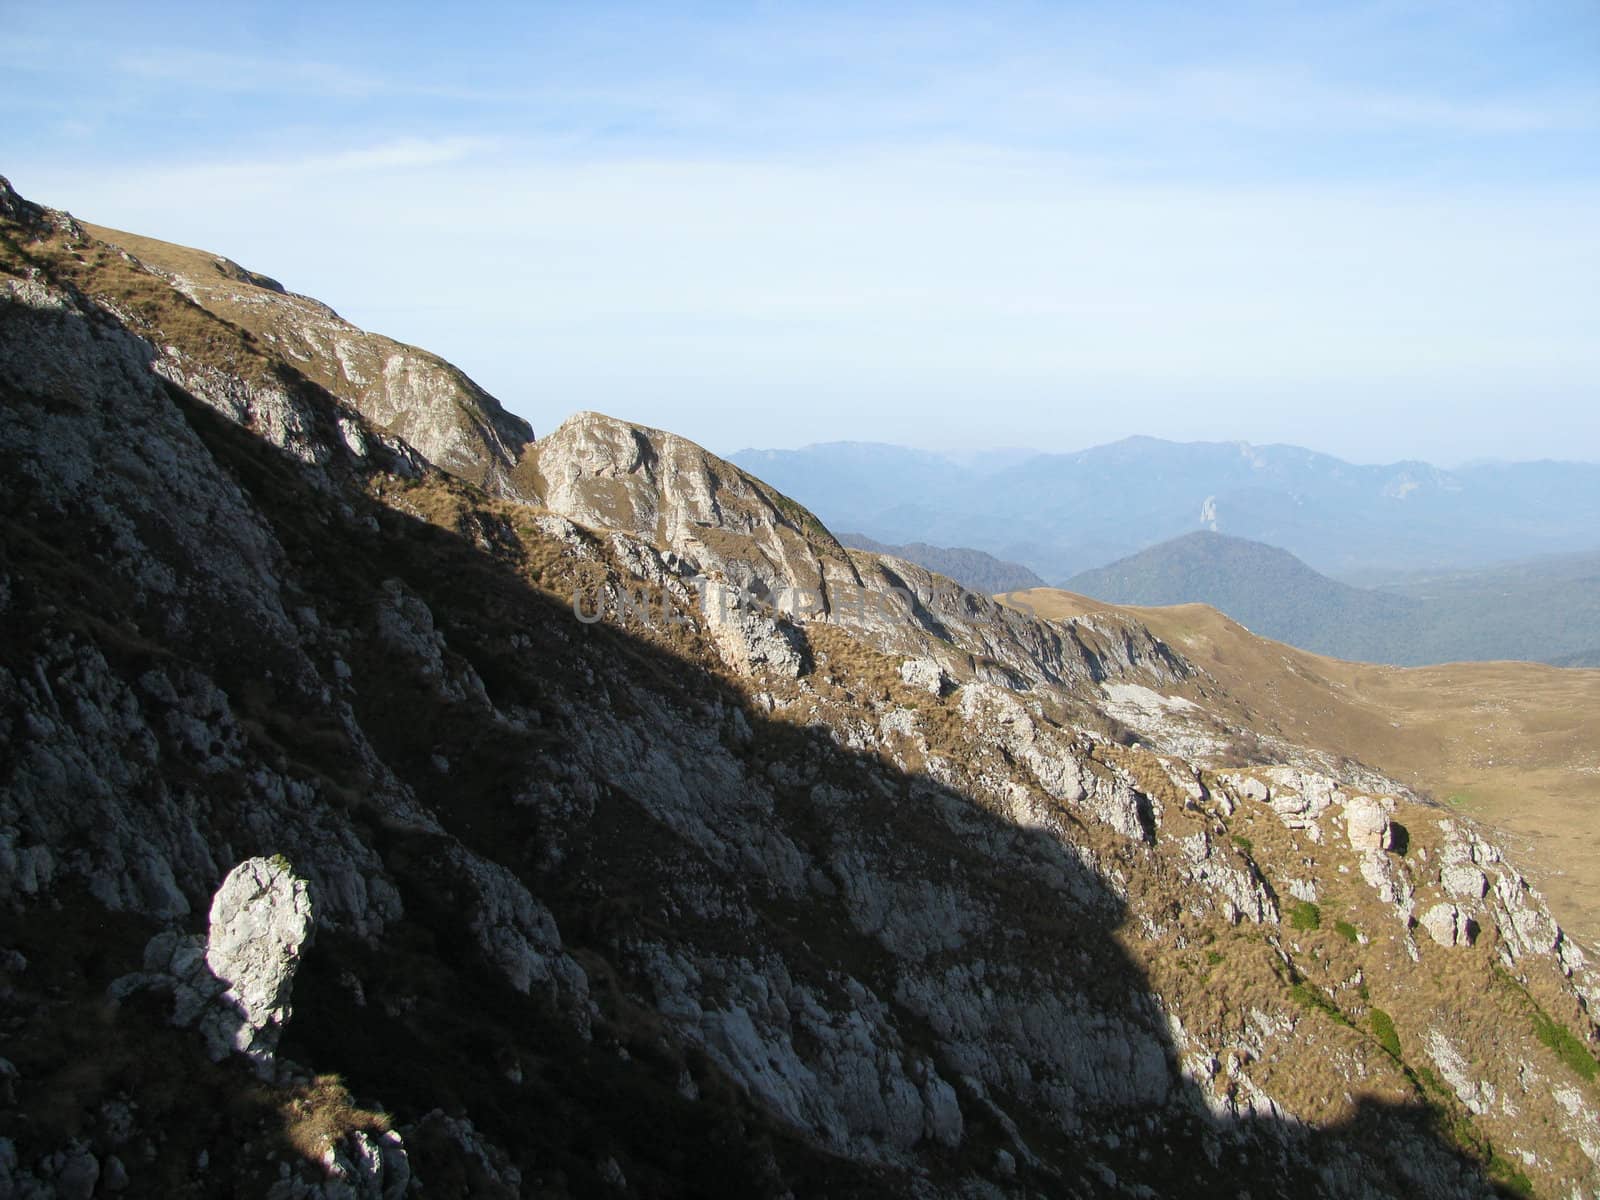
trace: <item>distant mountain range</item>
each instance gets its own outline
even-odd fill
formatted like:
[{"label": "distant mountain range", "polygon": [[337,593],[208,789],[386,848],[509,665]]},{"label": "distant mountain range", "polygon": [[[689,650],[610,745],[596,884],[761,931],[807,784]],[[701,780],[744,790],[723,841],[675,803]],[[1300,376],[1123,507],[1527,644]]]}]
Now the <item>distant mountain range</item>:
[{"label": "distant mountain range", "polygon": [[837,534],[843,545],[876,553],[902,558],[939,573],[974,591],[991,594],[1045,586],[1045,581],[1027,567],[998,559],[981,551],[965,548],[949,548],[920,543],[889,545],[855,533]]},{"label": "distant mountain range", "polygon": [[1381,587],[1356,587],[1322,576],[1285,550],[1207,531],[1173,539],[1106,566],[1071,577],[1065,589],[1111,603],[1156,606],[1198,602],[1212,605],[1261,635],[1338,658],[1404,665],[1473,660],[1521,659],[1570,666],[1600,666],[1600,554],[1556,556],[1482,570],[1390,576]]},{"label": "distant mountain range", "polygon": [[893,445],[841,442],[788,450],[743,450],[732,459],[812,509],[826,524],[885,542],[967,546],[1022,564],[1049,580],[1060,580],[1191,531],[1211,530],[1284,548],[1322,572],[1341,576],[1356,571],[1478,567],[1537,555],[1591,550],[1600,536],[1600,464],[1550,462],[1480,464],[1447,471],[1419,461],[1365,467],[1299,447],[1240,443],[1180,443],[1139,436],[1072,454],[979,456],[967,462]]}]

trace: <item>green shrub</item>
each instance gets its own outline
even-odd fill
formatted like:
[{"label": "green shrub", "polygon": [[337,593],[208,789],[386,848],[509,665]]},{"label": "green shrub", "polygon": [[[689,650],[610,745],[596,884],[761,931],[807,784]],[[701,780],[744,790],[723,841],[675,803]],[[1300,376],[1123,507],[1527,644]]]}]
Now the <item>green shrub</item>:
[{"label": "green shrub", "polygon": [[1223,962],[1223,955],[1215,950],[1207,950],[1206,955],[1206,960],[1209,965],[1216,966]]},{"label": "green shrub", "polygon": [[1359,942],[1359,932],[1354,925],[1342,919],[1335,922],[1334,928],[1337,933],[1348,941],[1354,944]]},{"label": "green shrub", "polygon": [[1304,1008],[1321,1012],[1340,1024],[1351,1026],[1350,1020],[1328,997],[1317,988],[1303,981],[1297,981],[1290,985],[1290,994],[1295,1003]]},{"label": "green shrub", "polygon": [[1592,1082],[1600,1075],[1600,1066],[1585,1044],[1565,1026],[1555,1021],[1535,1003],[1532,1018],[1535,1033],[1539,1041],[1556,1053],[1567,1066],[1585,1080]]},{"label": "green shrub", "polygon": [[1369,1013],[1369,1022],[1373,1033],[1379,1043],[1388,1054],[1397,1061],[1402,1059],[1401,1046],[1392,1018],[1384,1011],[1374,1007]]},{"label": "green shrub", "polygon": [[1303,931],[1311,931],[1319,929],[1321,925],[1321,917],[1320,910],[1315,903],[1302,901],[1298,903],[1290,910],[1289,919],[1290,924],[1293,929]]},{"label": "green shrub", "polygon": [[1487,1165],[1490,1176],[1505,1189],[1517,1196],[1531,1199],[1535,1195],[1531,1179],[1517,1165],[1496,1152],[1492,1152]]},{"label": "green shrub", "polygon": [[1241,834],[1234,834],[1231,839],[1234,845],[1247,853],[1253,851],[1253,842],[1247,837]]},{"label": "green shrub", "polygon": [[1493,964],[1492,968],[1495,978],[1511,993],[1520,998],[1529,1016],[1534,1033],[1538,1040],[1557,1055],[1576,1074],[1591,1084],[1600,1078],[1600,1065],[1584,1041],[1576,1036],[1565,1026],[1550,1016],[1519,981],[1497,964]]}]

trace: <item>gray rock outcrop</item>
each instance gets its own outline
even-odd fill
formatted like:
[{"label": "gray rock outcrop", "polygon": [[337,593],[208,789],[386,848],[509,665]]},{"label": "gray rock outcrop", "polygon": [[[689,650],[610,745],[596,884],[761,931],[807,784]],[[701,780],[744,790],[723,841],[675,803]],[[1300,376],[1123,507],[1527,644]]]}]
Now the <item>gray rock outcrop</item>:
[{"label": "gray rock outcrop", "polygon": [[301,954],[313,931],[312,909],[305,880],[296,877],[286,859],[252,858],[241,863],[228,874],[212,900],[205,958],[206,966],[225,987],[217,1002],[235,1009],[240,1017],[233,1048],[248,1055],[270,1054],[291,1011],[291,990]]},{"label": "gray rock outcrop", "polygon": [[283,1026],[290,1016],[293,980],[303,951],[315,930],[307,884],[284,859],[253,858],[238,864],[223,881],[212,901],[208,933],[203,937],[167,931],[153,937],[144,950],[143,973],[122,977],[111,986],[112,999],[122,1000],[139,991],[153,988],[172,993],[172,1023],[196,1029],[203,1034],[209,1056],[218,1061],[233,1053],[244,1054],[268,1070]]}]

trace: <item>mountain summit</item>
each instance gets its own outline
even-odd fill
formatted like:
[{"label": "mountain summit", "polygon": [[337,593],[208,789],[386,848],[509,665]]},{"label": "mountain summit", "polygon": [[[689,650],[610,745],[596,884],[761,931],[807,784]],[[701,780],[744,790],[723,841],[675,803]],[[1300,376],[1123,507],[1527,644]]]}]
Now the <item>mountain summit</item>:
[{"label": "mountain summit", "polygon": [[[974,594],[913,564],[843,547],[808,508],[670,432],[585,412],[529,446],[449,370],[440,387],[386,392],[292,313],[254,327],[194,283],[0,187],[0,723],[1,1193],[20,1196],[866,1196],[1494,1195],[1497,1188],[1565,1195],[1600,1187],[1594,1019],[1600,976],[1488,833],[1359,762],[1248,727],[1248,707],[1135,617],[1110,611],[1052,620]],[[285,294],[223,268],[221,290],[283,306]]]}]

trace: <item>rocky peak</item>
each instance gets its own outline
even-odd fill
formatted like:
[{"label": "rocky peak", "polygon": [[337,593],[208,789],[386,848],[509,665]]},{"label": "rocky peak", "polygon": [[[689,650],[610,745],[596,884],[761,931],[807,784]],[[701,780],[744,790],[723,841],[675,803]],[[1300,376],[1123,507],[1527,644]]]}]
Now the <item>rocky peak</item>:
[{"label": "rocky peak", "polygon": [[7,178],[0,176],[0,218],[16,223],[36,236],[54,231],[70,235],[82,236],[82,229],[68,214],[33,203],[20,196],[14,189]]},{"label": "rocky peak", "polygon": [[6,177],[0,175],[0,214],[11,220],[23,220],[23,209],[37,207],[27,203],[16,192]]},{"label": "rocky peak", "polygon": [[811,513],[731,464],[677,435],[592,412],[579,412],[537,443],[531,455],[543,504],[579,523],[597,529],[626,531],[667,547],[704,569],[719,571],[731,581],[773,591],[785,586],[825,590],[835,579],[859,582],[845,550]]},{"label": "rocky peak", "polygon": [[[528,457],[543,505],[590,529],[621,532],[670,552],[671,566],[680,577],[700,576],[726,583],[776,616],[779,625],[832,624],[866,636],[883,652],[942,663],[959,678],[982,678],[1011,687],[1061,686],[1131,675],[1149,682],[1163,682],[1192,673],[1187,664],[1135,622],[1110,619],[1080,621],[1068,635],[903,559],[846,549],[810,511],[739,468],[680,436],[593,412],[576,414],[536,444]],[[743,661],[795,658],[750,645],[736,656]],[[747,629],[749,622],[719,623],[719,629]]]}]

